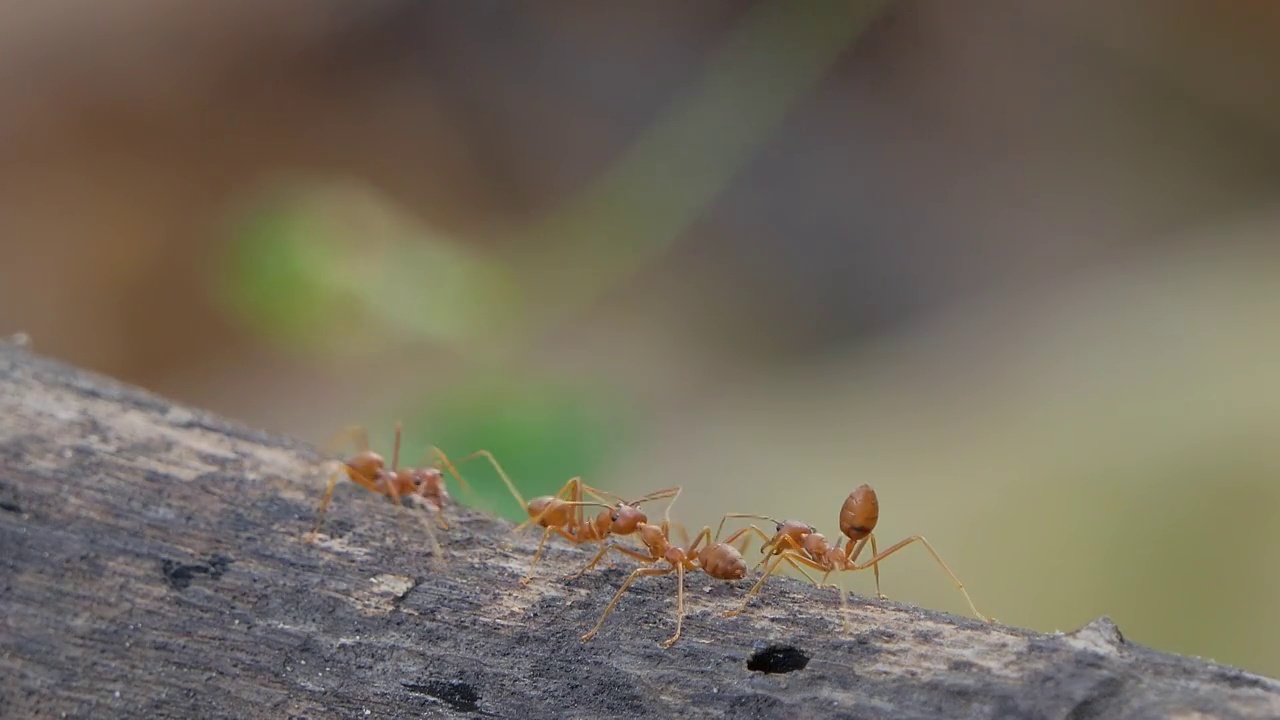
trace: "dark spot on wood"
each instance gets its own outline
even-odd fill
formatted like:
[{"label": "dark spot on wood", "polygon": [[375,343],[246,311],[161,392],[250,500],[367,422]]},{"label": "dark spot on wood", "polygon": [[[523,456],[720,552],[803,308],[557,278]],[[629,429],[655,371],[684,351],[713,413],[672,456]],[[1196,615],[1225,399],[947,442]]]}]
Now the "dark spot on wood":
[{"label": "dark spot on wood", "polygon": [[959,658],[951,661],[948,666],[950,670],[964,673],[981,671],[981,666],[974,662],[963,658]]},{"label": "dark spot on wood", "polygon": [[804,669],[810,661],[809,656],[795,647],[783,645],[771,645],[754,653],[747,661],[747,667],[749,671],[770,674],[788,673]]},{"label": "dark spot on wood", "polygon": [[1060,652],[1062,643],[1045,638],[1033,638],[1028,641],[1027,648],[1028,652],[1034,654],[1052,654]]},{"label": "dark spot on wood", "polygon": [[869,630],[858,632],[855,636],[855,641],[861,644],[866,644],[874,641],[891,642],[899,639],[899,633],[887,628],[874,628]]},{"label": "dark spot on wood", "polygon": [[1125,694],[1127,681],[1124,677],[1114,676],[1105,679],[1098,683],[1091,693],[1072,708],[1066,716],[1067,720],[1091,720],[1098,718],[1117,717],[1121,715],[1122,708],[1117,706]]},{"label": "dark spot on wood", "polygon": [[331,519],[326,517],[322,530],[323,534],[335,539],[342,538],[351,534],[355,528],[355,523],[351,520],[343,518],[335,518]]},{"label": "dark spot on wood", "polygon": [[[299,538],[311,529],[315,519],[314,507],[301,504],[273,494],[263,495],[256,494],[245,497],[244,502],[238,505],[226,516],[226,520],[236,532],[248,532],[261,527],[264,516],[272,525],[292,526]],[[334,538],[351,532],[353,523],[346,519],[325,517],[322,533]],[[234,482],[234,479],[215,473],[211,473],[197,477],[197,482],[210,489],[217,488],[221,483]]]},{"label": "dark spot on wood", "polygon": [[183,590],[189,587],[194,579],[198,576],[205,576],[216,580],[222,576],[233,559],[220,555],[213,555],[206,562],[196,563],[180,563],[176,561],[166,559],[162,561],[162,571],[169,585],[176,590]]},{"label": "dark spot on wood", "polygon": [[448,705],[453,709],[462,712],[478,712],[480,695],[472,685],[461,681],[444,681],[430,680],[422,683],[400,683],[409,691],[430,696]]},{"label": "dark spot on wood", "polygon": [[9,512],[17,514],[22,514],[22,509],[18,504],[6,501],[0,501],[0,509]]},{"label": "dark spot on wood", "polygon": [[778,698],[764,693],[749,693],[740,695],[732,696],[728,703],[729,717],[736,717],[760,718],[765,717],[784,717],[794,714],[786,712],[785,704]]},{"label": "dark spot on wood", "polygon": [[922,629],[914,632],[913,637],[919,644],[927,646],[940,644],[942,640],[942,634],[937,631],[929,629]]},{"label": "dark spot on wood", "polygon": [[1266,678],[1234,668],[1229,668],[1215,675],[1215,679],[1224,683],[1230,687],[1239,689],[1248,688],[1269,688],[1274,686],[1274,682]]},{"label": "dark spot on wood", "polygon": [[224,470],[233,469],[243,469],[245,466],[244,460],[238,456],[229,456],[208,452],[202,452],[198,451],[193,454],[199,461],[211,467],[220,468]]}]

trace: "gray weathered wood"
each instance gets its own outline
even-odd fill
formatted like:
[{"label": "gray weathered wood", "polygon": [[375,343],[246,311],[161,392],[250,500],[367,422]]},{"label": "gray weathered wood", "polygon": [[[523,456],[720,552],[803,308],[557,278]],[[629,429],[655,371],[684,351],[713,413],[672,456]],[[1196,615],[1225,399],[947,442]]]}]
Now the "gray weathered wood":
[{"label": "gray weathered wood", "polygon": [[[341,486],[322,542],[303,544],[324,477],[323,457],[300,443],[258,432],[0,343],[0,717],[338,718],[435,716],[528,718],[667,717],[935,718],[940,717],[1280,717],[1280,683],[1235,669],[1162,653],[1126,642],[1105,618],[1069,635],[1046,635],[855,597],[850,606],[851,632],[842,634],[832,595],[780,579],[743,618],[719,616],[748,586],[693,579],[684,639],[667,651],[657,645],[673,628],[673,577],[637,583],[595,642],[579,643],[625,575],[624,566],[565,582],[559,577],[582,562],[587,552],[556,544],[532,587],[516,585],[533,547],[530,537],[511,541],[509,524],[469,512],[451,511],[452,527],[440,535],[445,558],[434,558],[419,518],[347,483]],[[808,658],[802,669],[768,674],[751,668],[782,670],[799,657]]]}]

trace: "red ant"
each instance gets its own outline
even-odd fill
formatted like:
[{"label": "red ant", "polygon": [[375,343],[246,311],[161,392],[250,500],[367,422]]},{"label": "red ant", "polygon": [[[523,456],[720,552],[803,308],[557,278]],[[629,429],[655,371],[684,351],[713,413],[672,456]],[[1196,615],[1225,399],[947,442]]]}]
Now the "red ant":
[{"label": "red ant", "polygon": [[[521,585],[527,585],[543,552],[547,540],[554,532],[575,545],[603,542],[608,535],[630,535],[635,533],[640,525],[648,522],[648,518],[638,507],[642,503],[671,497],[664,517],[669,518],[670,510],[682,490],[679,486],[656,491],[633,501],[627,501],[616,495],[587,485],[578,477],[571,478],[555,495],[537,497],[527,502],[498,462],[484,450],[477,454],[486,455],[517,502],[525,507],[529,518],[514,529],[518,533],[532,523],[545,528],[527,574],[519,581]],[[603,507],[594,519],[587,520],[583,509],[588,506]],[[592,497],[595,501],[583,501],[584,494]]]},{"label": "red ant", "polygon": [[[589,571],[612,549],[650,566],[664,561],[668,567],[641,567],[632,572],[618,590],[593,629],[581,637],[581,642],[587,642],[597,634],[627,588],[639,577],[677,574],[677,626],[674,634],[659,645],[667,649],[681,637],[684,614],[684,572],[701,570],[712,578],[729,581],[741,579],[747,576],[747,565],[742,553],[746,545],[739,549],[734,543],[747,532],[754,531],[767,540],[769,536],[753,526],[739,530],[722,542],[713,541],[710,528],[705,527],[683,547],[672,545],[669,537],[671,522],[665,519],[660,526],[639,521],[634,528],[647,550],[646,554],[612,543],[604,546],[582,570],[567,577],[576,578]],[[687,536],[682,527],[677,525],[686,540]],[[700,547],[704,541],[708,543],[705,547]]]},{"label": "red ant", "polygon": [[[785,561],[800,572],[818,587],[830,587],[839,591],[842,614],[847,605],[845,593],[838,585],[825,582],[833,572],[850,572],[873,568],[876,572],[877,597],[884,598],[880,592],[878,566],[882,560],[915,542],[921,543],[956,584],[974,614],[985,622],[994,621],[977,610],[963,584],[924,537],[916,535],[894,544],[881,553],[877,551],[873,531],[878,521],[878,501],[874,489],[864,484],[855,489],[843,503],[839,517],[840,527],[847,540],[844,548],[831,543],[811,526],[795,521],[776,522],[776,534],[761,549],[777,558],[745,596],[741,608],[724,612],[725,616],[733,616],[745,611],[750,599],[758,593],[767,579]],[[861,565],[855,562],[869,540],[872,548],[872,558]],[[821,580],[816,580],[805,571],[805,567],[822,571]],[[763,516],[733,515],[739,517],[758,517],[769,519]]]},{"label": "red ant", "polygon": [[[399,465],[402,434],[401,423],[396,423],[392,460],[389,469],[383,456],[370,450],[367,432],[363,427],[350,427],[339,433],[335,440],[345,438],[352,440],[358,449],[357,453],[343,461],[338,469],[331,475],[317,512],[315,525],[304,541],[309,543],[314,541],[320,529],[338,479],[342,476],[373,492],[389,497],[396,505],[401,505],[401,497],[412,496],[419,499],[432,510],[443,528],[449,527],[440,512],[449,502],[450,497],[445,484],[442,467],[446,468],[462,487],[467,488],[466,482],[457,472],[455,464],[438,448],[433,447],[428,450],[436,456],[436,465],[424,467],[403,467]],[[439,545],[428,524],[432,544],[439,555]],[[485,452],[481,451],[460,460],[462,462]]]}]

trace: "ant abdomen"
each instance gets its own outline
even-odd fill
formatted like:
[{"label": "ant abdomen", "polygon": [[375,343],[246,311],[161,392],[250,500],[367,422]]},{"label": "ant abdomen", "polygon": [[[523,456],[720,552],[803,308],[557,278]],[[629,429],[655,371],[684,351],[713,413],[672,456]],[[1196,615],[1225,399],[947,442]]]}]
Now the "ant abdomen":
[{"label": "ant abdomen", "polygon": [[535,498],[529,501],[527,507],[527,513],[531,519],[536,519],[538,524],[543,527],[553,527],[567,525],[572,521],[573,507],[552,496],[544,496]]},{"label": "ant abdomen", "polygon": [[722,543],[705,548],[700,554],[699,563],[704,571],[711,577],[722,580],[736,580],[746,577],[748,570],[747,563],[739,551],[731,545]]},{"label": "ant abdomen", "polygon": [[847,537],[854,541],[862,540],[873,532],[879,517],[878,499],[873,488],[867,484],[863,484],[850,493],[842,505],[839,515],[839,523],[841,532]]},{"label": "ant abdomen", "polygon": [[350,469],[367,480],[376,481],[385,468],[385,460],[380,454],[370,451],[361,451],[347,459],[344,464]]}]

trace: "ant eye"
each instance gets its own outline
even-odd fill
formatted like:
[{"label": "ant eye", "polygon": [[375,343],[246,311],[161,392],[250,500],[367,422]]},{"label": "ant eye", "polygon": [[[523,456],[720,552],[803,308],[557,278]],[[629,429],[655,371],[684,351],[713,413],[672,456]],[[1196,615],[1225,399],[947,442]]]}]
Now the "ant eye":
[{"label": "ant eye", "polygon": [[616,511],[610,515],[611,521],[615,522],[619,520],[619,515]]}]

